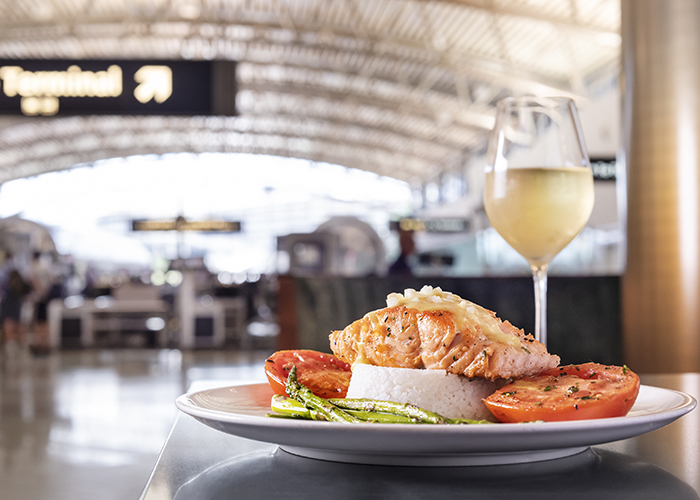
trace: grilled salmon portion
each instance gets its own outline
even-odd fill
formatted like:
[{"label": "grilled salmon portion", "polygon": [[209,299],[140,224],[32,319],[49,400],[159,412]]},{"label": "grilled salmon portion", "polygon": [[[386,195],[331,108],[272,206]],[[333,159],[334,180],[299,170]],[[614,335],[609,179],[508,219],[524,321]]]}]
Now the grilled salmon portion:
[{"label": "grilled salmon portion", "polygon": [[439,289],[424,287],[421,292],[407,293],[413,300],[392,300],[396,305],[368,313],[342,330],[331,332],[329,345],[335,356],[349,363],[362,362],[377,366],[445,370],[450,373],[493,380],[513,378],[536,374],[559,365],[559,357],[548,353],[544,345],[506,321],[502,321],[492,312]]},{"label": "grilled salmon portion", "polygon": [[351,364],[359,361],[378,366],[404,368],[423,368],[424,364],[421,355],[421,339],[418,327],[418,311],[403,307],[392,307],[369,313],[361,319],[354,322],[341,331],[333,331],[330,336],[331,348],[336,356]]}]

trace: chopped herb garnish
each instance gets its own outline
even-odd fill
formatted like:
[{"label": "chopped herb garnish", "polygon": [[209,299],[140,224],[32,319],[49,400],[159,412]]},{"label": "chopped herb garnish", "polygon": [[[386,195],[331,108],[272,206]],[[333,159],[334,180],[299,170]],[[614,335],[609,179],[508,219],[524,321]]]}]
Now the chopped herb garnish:
[{"label": "chopped herb garnish", "polygon": [[543,389],[544,392],[548,392],[555,388],[554,386],[549,385],[547,386]]},{"label": "chopped herb garnish", "polygon": [[578,392],[579,390],[578,384],[575,385],[570,387],[569,387],[567,391],[571,394]]},{"label": "chopped herb garnish", "polygon": [[518,393],[516,392],[518,391],[509,391],[511,392],[506,392],[501,395],[508,397],[511,396]]},{"label": "chopped herb garnish", "polygon": [[453,355],[453,361],[456,361],[457,359],[455,355]]},{"label": "chopped herb garnish", "polygon": [[590,400],[595,399],[592,396],[588,395],[586,396],[584,396],[579,399],[583,400]]},{"label": "chopped herb garnish", "polygon": [[623,375],[625,375],[629,372],[629,368],[625,365],[623,365],[622,371]]},{"label": "chopped herb garnish", "polygon": [[530,351],[526,348],[523,346],[521,346],[521,349],[525,351],[526,353],[530,354]]}]

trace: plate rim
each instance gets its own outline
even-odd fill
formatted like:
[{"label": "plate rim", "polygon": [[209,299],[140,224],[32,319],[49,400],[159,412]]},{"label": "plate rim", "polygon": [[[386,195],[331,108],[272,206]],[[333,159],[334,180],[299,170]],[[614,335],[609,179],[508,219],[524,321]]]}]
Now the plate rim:
[{"label": "plate rim", "polygon": [[[644,390],[660,391],[679,396],[682,400],[676,406],[649,414],[631,415],[598,419],[588,419],[551,422],[538,422],[509,424],[441,426],[417,426],[415,432],[433,433],[438,432],[468,432],[508,433],[513,431],[515,427],[541,430],[548,429],[558,432],[570,427],[580,430],[581,426],[594,428],[601,427],[607,428],[622,427],[651,420],[653,422],[666,419],[670,422],[688,413],[697,407],[697,400],[691,395],[677,390],[641,384],[640,393]],[[280,420],[256,415],[251,415],[205,408],[196,405],[191,398],[200,394],[231,388],[262,386],[269,386],[264,382],[229,384],[223,386],[188,392],[178,397],[175,402],[178,409],[190,416],[233,424],[245,424],[254,418],[256,426],[280,427]],[[332,426],[339,429],[357,429],[357,425],[349,426],[344,423],[299,420],[285,420],[286,424],[301,428],[323,426]],[[406,424],[368,424],[362,428],[370,432],[374,430],[393,433],[395,428],[401,431],[406,429]]]},{"label": "plate rim", "polygon": [[[640,393],[646,398],[666,394],[669,399],[660,402],[663,409],[620,417],[572,421],[482,425],[426,425],[382,424],[350,425],[343,423],[267,418],[261,414],[260,395],[251,391],[264,390],[271,396],[272,392],[267,383],[231,385],[197,391],[182,395],[175,401],[178,408],[209,427],[230,435],[276,445],[282,450],[305,457],[331,461],[372,465],[471,466],[533,462],[560,458],[578,453],[592,446],[636,437],[667,425],[693,410],[698,405],[694,397],[680,391],[651,386],[642,386]],[[238,401],[245,401],[247,396],[255,405],[251,407],[253,414],[199,407],[191,398],[198,394],[242,387],[251,392],[237,395]]]}]

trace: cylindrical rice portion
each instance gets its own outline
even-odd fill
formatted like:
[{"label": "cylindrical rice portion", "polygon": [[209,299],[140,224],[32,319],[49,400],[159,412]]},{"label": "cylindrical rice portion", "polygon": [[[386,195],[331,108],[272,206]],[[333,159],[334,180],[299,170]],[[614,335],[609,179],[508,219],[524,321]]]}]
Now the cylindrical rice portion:
[{"label": "cylindrical rice portion", "polygon": [[366,398],[412,404],[450,418],[478,419],[495,420],[481,400],[499,389],[499,383],[483,379],[469,378],[439,370],[396,368],[382,367],[365,364],[358,364],[353,367],[353,373],[346,398]]}]

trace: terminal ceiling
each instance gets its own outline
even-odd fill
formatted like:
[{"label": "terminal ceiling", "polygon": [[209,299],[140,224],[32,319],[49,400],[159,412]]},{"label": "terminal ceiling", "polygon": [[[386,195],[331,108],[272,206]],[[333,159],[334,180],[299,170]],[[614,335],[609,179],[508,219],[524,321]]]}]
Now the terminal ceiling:
[{"label": "terminal ceiling", "polygon": [[294,157],[366,170],[412,182],[426,182],[443,173],[461,169],[470,156],[483,152],[487,133],[493,123],[494,103],[503,96],[520,94],[571,95],[584,104],[595,92],[596,82],[609,81],[619,72],[620,36],[620,0],[25,0],[0,0],[0,58],[237,60],[237,117],[108,117],[90,116],[55,118],[0,118],[0,182],[65,169],[101,159],[139,154],[179,152],[239,152]]}]

